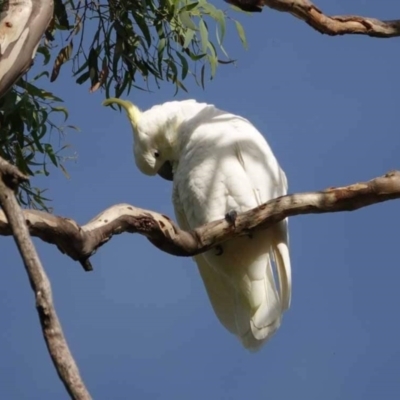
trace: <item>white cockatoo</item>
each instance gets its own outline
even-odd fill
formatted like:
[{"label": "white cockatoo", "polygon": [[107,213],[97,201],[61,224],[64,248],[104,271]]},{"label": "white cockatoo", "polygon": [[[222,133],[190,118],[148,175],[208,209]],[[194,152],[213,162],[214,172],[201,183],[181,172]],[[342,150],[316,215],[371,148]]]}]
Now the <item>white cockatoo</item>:
[{"label": "white cockatoo", "polygon": [[[118,104],[125,109],[133,129],[135,162],[140,171],[147,175],[160,175],[166,179],[173,180],[173,203],[178,224],[183,230],[190,230],[207,223],[223,218],[234,223],[235,214],[247,211],[275,198],[287,194],[287,179],[265,139],[257,129],[246,119],[218,109],[214,106],[192,100],[174,101],[155,106],[144,112],[128,101],[112,98],[105,101],[103,105]],[[291,299],[291,269],[288,245],[288,225],[286,219],[268,229],[232,239],[215,248],[194,257],[214,311],[224,327],[239,338],[246,349],[258,350],[274,333],[280,325],[283,312],[289,308]],[[275,280],[279,280],[279,290]]]}]

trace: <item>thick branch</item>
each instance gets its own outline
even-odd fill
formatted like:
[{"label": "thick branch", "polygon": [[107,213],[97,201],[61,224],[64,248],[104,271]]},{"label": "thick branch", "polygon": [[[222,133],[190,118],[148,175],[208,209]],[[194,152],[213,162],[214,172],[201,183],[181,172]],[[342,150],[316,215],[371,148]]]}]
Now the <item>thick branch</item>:
[{"label": "thick branch", "polygon": [[69,349],[53,304],[50,282],[43,268],[30,236],[23,213],[18,204],[14,194],[17,183],[27,179],[17,169],[0,158],[0,203],[4,211],[0,215],[4,222],[6,214],[9,224],[7,224],[8,232],[12,234],[24,263],[35,298],[37,310],[46,344],[59,376],[72,399],[86,400],[91,398],[84,385],[72,355]]},{"label": "thick branch", "polygon": [[[280,197],[247,212],[238,215],[233,225],[224,218],[188,232],[181,230],[166,216],[126,204],[115,205],[107,209],[83,226],[79,226],[75,221],[36,210],[25,210],[24,215],[31,234],[57,246],[60,250],[81,263],[86,270],[91,270],[89,258],[100,247],[115,235],[125,232],[138,233],[145,236],[158,248],[168,253],[179,256],[192,256],[203,252],[236,236],[247,234],[251,231],[265,229],[289,216],[347,211],[351,211],[374,204],[394,199],[400,198],[400,171],[394,171],[370,181],[337,188],[330,188],[323,191],[288,195]],[[10,235],[12,232],[0,210],[0,235]]]},{"label": "thick branch", "polygon": [[373,18],[352,15],[334,16],[327,16],[309,0],[226,0],[227,2],[236,6],[246,11],[260,11],[263,5],[278,11],[290,13],[305,22],[320,33],[332,36],[351,34],[357,34],[380,38],[388,38],[400,36],[400,20],[393,20],[383,21]]},{"label": "thick branch", "polygon": [[23,74],[31,67],[40,41],[52,18],[54,6],[53,0],[2,0],[0,3],[0,97],[2,97]]}]

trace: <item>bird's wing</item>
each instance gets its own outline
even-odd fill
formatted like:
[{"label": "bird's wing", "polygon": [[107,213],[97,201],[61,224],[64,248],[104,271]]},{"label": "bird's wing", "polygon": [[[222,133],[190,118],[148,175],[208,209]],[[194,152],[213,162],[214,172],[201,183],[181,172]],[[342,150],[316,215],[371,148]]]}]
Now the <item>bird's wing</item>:
[{"label": "bird's wing", "polygon": [[[188,152],[181,157],[175,178],[174,184],[180,197],[181,214],[185,217],[187,226],[191,228],[222,218],[230,211],[244,212],[281,195],[286,194],[287,188],[286,178],[264,138],[249,124],[235,120],[235,124],[228,122],[201,126],[198,130],[198,138]],[[256,350],[269,339],[280,325],[282,313],[290,304],[291,286],[291,273],[286,220],[265,231],[254,232],[249,236],[238,237],[222,244],[222,252],[212,249],[202,255],[203,259],[197,265],[205,271],[203,279],[215,311],[223,324],[240,338],[245,347]],[[224,313],[218,311],[222,302],[215,294],[221,292],[225,293]],[[277,290],[272,260],[275,260],[280,291]]]},{"label": "bird's wing", "polygon": [[[287,194],[288,184],[286,175],[280,167],[272,153],[269,155],[267,165],[268,165],[269,185],[262,184],[268,178],[259,172],[257,173],[258,168],[254,166],[253,161],[246,152],[243,146],[237,145],[238,159],[242,160],[241,164],[243,169],[247,171],[246,177],[254,195],[255,207],[260,205],[270,200]],[[291,270],[289,247],[288,220],[284,219],[264,232],[266,241],[271,245],[271,252],[274,260],[279,282],[279,290],[282,308],[283,312],[290,307],[292,289]]]},{"label": "bird's wing", "polygon": [[272,251],[273,249],[274,258],[277,269],[279,279],[281,303],[283,311],[287,310],[290,306],[292,289],[291,270],[291,266],[289,250],[288,221],[284,220],[272,227],[271,241],[273,245]]},{"label": "bird's wing", "polygon": [[[247,198],[246,203],[243,207],[243,211],[260,205],[270,200],[287,194],[288,185],[286,175],[280,167],[277,161],[268,145],[259,143],[258,149],[260,153],[256,152],[254,148],[247,148],[246,144],[239,142],[235,144],[235,150],[236,158],[244,173],[241,178],[235,181],[231,179],[229,191],[237,191],[237,196],[245,192],[252,193],[253,196]],[[279,294],[282,311],[286,310],[290,307],[292,289],[291,274],[291,267],[289,249],[288,221],[285,219],[263,232],[259,232],[263,235],[266,244],[270,245],[270,259],[267,263],[267,268],[265,278],[273,287],[273,280],[268,278],[272,271],[271,257],[274,261],[279,282]],[[271,311],[274,309],[271,304]]]},{"label": "bird's wing", "polygon": [[[214,311],[219,320],[224,327],[234,335],[238,334],[237,326],[242,325],[236,321],[242,318],[249,325],[249,317],[247,308],[236,311],[236,290],[228,283],[224,277],[209,265],[202,254],[192,257],[197,265],[208,296]],[[191,229],[181,206],[179,195],[175,190],[173,201],[174,209],[178,224],[182,229],[187,230]]]}]

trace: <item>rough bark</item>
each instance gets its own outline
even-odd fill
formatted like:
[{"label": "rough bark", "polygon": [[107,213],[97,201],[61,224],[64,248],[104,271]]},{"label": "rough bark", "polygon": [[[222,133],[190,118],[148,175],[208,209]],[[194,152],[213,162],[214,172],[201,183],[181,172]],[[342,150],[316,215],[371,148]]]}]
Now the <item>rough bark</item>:
[{"label": "rough bark", "polygon": [[329,16],[325,14],[309,0],[225,0],[225,1],[238,7],[245,11],[256,12],[260,12],[263,6],[282,12],[289,13],[302,20],[320,33],[332,36],[351,34],[365,35],[380,38],[388,38],[400,36],[400,20],[389,20],[383,21],[373,18],[353,15]]},{"label": "rough bark", "polygon": [[[291,194],[274,199],[254,209],[238,215],[234,224],[224,219],[207,224],[188,232],[180,229],[169,217],[155,212],[138,208],[128,204],[117,204],[102,212],[86,224],[81,226],[74,220],[35,210],[24,210],[24,217],[31,234],[49,243],[55,244],[61,252],[80,262],[86,271],[90,271],[92,267],[89,258],[114,235],[125,232],[142,234],[161,250],[176,256],[192,256],[208,250],[236,236],[247,234],[251,231],[265,229],[287,217],[298,215],[350,211],[389,200],[400,198],[400,171],[394,171],[372,180],[343,187],[331,188],[317,192]],[[11,235],[12,231],[4,215],[0,212],[0,235]]]},{"label": "rough bark", "polygon": [[24,215],[15,197],[15,192],[19,184],[28,178],[0,157],[0,204],[2,208],[1,215],[2,219],[7,221],[7,230],[13,237],[22,258],[35,298],[35,303],[45,341],[52,360],[59,376],[72,399],[86,400],[91,398],[80,376],[78,368],[69,349],[54,307],[50,282],[43,268],[31,238],[26,224]]},{"label": "rough bark", "polygon": [[40,41],[52,18],[54,6],[53,0],[5,0],[0,2],[0,97],[2,97],[23,74],[31,67]]}]

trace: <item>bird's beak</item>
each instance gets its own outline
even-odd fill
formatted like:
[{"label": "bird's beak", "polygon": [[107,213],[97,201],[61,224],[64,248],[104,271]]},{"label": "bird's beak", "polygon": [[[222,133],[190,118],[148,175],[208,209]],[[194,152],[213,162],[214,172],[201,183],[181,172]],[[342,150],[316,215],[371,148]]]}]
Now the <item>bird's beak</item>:
[{"label": "bird's beak", "polygon": [[173,177],[172,166],[171,162],[167,161],[165,161],[163,165],[160,168],[157,173],[160,176],[164,179],[169,181],[173,181]]}]

